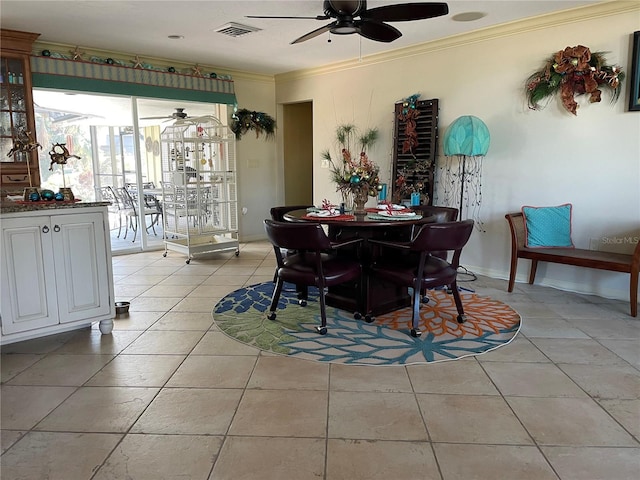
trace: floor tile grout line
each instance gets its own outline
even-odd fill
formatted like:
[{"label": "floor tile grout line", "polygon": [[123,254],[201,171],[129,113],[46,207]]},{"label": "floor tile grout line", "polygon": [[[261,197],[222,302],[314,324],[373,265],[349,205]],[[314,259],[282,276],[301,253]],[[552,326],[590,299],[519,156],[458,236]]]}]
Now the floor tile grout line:
[{"label": "floor tile grout line", "polygon": [[[131,430],[149,408],[154,401],[158,398],[163,389],[180,367],[185,362],[189,355],[190,354],[186,354],[180,363],[166,379],[162,386],[156,389],[157,391],[145,406],[131,423],[127,429],[123,432],[121,437],[115,446],[103,460],[100,465],[96,467],[94,473],[89,479],[92,480],[106,464],[111,457],[111,456],[122,443],[127,436],[131,433]],[[206,334],[208,331],[204,331],[199,340],[195,342],[189,353],[191,353]],[[146,328],[143,332],[148,332],[152,325],[161,319],[162,315],[158,320]],[[125,349],[121,350],[118,355],[122,354]],[[90,386],[85,388],[91,388]]]},{"label": "floor tile grout line", "polygon": [[[532,341],[527,337],[523,335],[523,338],[525,338],[533,345],[536,350],[543,355],[543,357],[549,360],[549,362],[533,362],[536,363],[548,363],[563,371],[564,375],[568,376],[573,383],[577,383],[566,373],[560,368],[558,363],[553,361],[550,357],[543,352],[537,344]],[[330,397],[327,400],[327,418],[326,422],[327,427],[325,437],[325,472],[324,474],[326,479],[327,473],[328,449],[329,433],[328,429],[329,417],[329,407]],[[166,384],[170,379],[173,376],[188,357],[193,354],[194,347],[190,351],[184,358],[182,362],[174,369],[172,374],[168,376],[168,377],[163,386],[159,388],[158,392],[165,388],[173,388],[171,387],[167,387]],[[599,407],[603,409],[619,426],[623,426],[604,408],[604,406],[593,397],[586,392],[586,390],[582,388],[578,384],[578,387],[586,394],[588,398],[598,403]],[[594,340],[604,347],[614,355],[619,358],[623,361],[629,363],[628,361],[621,357],[615,352],[608,349],[607,345],[602,345],[598,338],[593,337],[585,331],[585,335],[590,339]],[[255,369],[261,355],[257,355],[256,360],[253,366],[252,372],[247,378],[247,382],[244,387],[242,395],[244,396],[248,388],[249,383],[251,376]],[[408,374],[406,366],[403,366],[406,373],[409,377],[409,381],[411,382],[411,388],[414,398],[417,402],[417,394],[410,376]],[[433,442],[430,437],[428,430],[428,441],[431,445],[433,454],[437,463],[439,458],[435,455],[435,451],[433,448],[433,444],[443,443],[443,444],[448,442]],[[165,312],[162,316],[157,319],[150,325],[145,328],[142,332],[148,332],[152,327],[154,325],[164,317],[168,312]],[[545,460],[550,466],[555,473],[553,466],[549,460],[541,451],[540,446],[532,439]],[[114,355],[111,361],[118,356],[125,354],[121,353],[128,347],[125,347],[119,351],[118,354]],[[637,444],[636,446],[622,447],[612,446],[609,448],[628,448],[633,450],[637,448]],[[54,350],[53,352],[48,352],[39,359],[37,363],[41,360],[47,356],[52,354],[56,354]],[[330,381],[327,386],[327,395],[331,395],[330,394],[332,390]],[[488,375],[486,371],[483,367],[482,363],[475,359],[475,361],[479,364],[486,375]],[[110,458],[113,452],[112,450],[105,458],[103,464]],[[216,461],[218,460],[223,444],[221,444],[220,448],[216,457]],[[23,435],[11,445],[10,449],[22,438],[25,436]],[[504,399],[502,400],[506,402],[505,398],[501,391],[498,389],[499,395]],[[426,422],[422,410],[418,410],[420,411],[423,422]],[[235,437],[232,435],[228,435],[228,428],[227,433],[224,437],[226,442],[227,437]],[[119,446],[121,443],[123,438],[125,438],[126,434],[123,434],[118,444]],[[205,334],[212,330],[208,329],[209,330],[203,331],[203,335],[201,338],[201,340]],[[215,463],[212,463],[211,469],[209,473],[210,475],[213,470]],[[234,417],[237,412],[237,409],[240,404],[240,401],[234,412]],[[258,266],[253,270],[254,274],[256,274]],[[138,421],[139,417],[131,424],[135,426],[135,422]],[[153,402],[153,398],[149,403],[145,409]],[[469,443],[469,445],[480,445],[476,443]],[[481,445],[493,445],[493,444],[482,443]],[[624,427],[622,428],[628,433],[635,439]],[[504,444],[506,446],[511,446],[514,444]],[[442,472],[438,466],[441,477],[442,476]],[[516,418],[520,421],[519,417],[516,414]],[[637,368],[630,364],[633,368],[637,370]],[[32,365],[31,365],[25,369],[29,369]],[[101,368],[101,370],[106,367],[106,365]],[[530,435],[526,429],[525,427],[525,431]],[[503,445],[498,443],[494,445]],[[95,472],[94,474],[91,478],[95,477]],[[507,402],[510,408],[512,407]],[[525,446],[532,446],[530,445],[522,445]],[[511,412],[515,415],[515,412]],[[544,445],[546,447],[550,445]],[[562,444],[557,446],[563,446]],[[136,340],[134,339],[131,343]],[[392,392],[386,392],[389,393],[394,393]],[[299,438],[297,437],[291,437],[294,438]],[[460,443],[463,444],[468,444],[466,443]],[[228,425],[231,426],[231,423]],[[245,281],[245,285],[247,284]],[[565,321],[568,319],[564,319]],[[118,447],[114,447],[114,449]],[[426,423],[425,426],[426,429]]]},{"label": "floor tile grout line", "polygon": [[252,368],[250,373],[247,378],[244,388],[242,388],[242,393],[234,410],[228,425],[225,432],[222,436],[222,440],[221,444],[209,471],[209,476],[206,478],[211,478],[211,476],[219,459],[221,453],[229,438],[232,437],[229,433],[239,409],[246,394],[251,377],[255,371],[257,367],[259,360],[261,356],[259,351],[255,357],[255,361]]},{"label": "floor tile grout line", "polygon": [[412,390],[412,394],[424,426],[427,437],[427,443],[428,443],[434,459],[436,466],[438,472],[440,476],[440,480],[444,480],[444,474],[442,468],[441,462],[439,458],[435,449],[435,443],[431,434],[425,414],[420,404],[418,395],[423,395],[415,391],[412,380],[406,365],[405,364],[404,368],[411,384]]},{"label": "floor tile grout line", "polygon": [[[524,421],[520,417],[494,380],[481,362],[477,361],[478,365],[490,381],[498,393],[504,403],[530,439],[533,445],[542,456],[547,464],[547,465],[557,476],[560,480],[561,477],[556,470],[553,465],[543,451],[541,447],[536,440],[534,436],[526,426]],[[538,351],[539,349],[535,344],[534,346]],[[552,360],[549,357],[549,361],[554,364]],[[544,356],[544,352],[539,352]],[[524,322],[524,319],[520,320]]]}]

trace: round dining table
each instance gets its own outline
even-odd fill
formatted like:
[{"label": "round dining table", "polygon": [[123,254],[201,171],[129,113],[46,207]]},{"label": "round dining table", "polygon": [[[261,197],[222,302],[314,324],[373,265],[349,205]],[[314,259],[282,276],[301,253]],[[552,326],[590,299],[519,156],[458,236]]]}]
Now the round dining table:
[{"label": "round dining table", "polygon": [[284,219],[288,221],[315,221],[323,224],[335,226],[345,226],[361,228],[398,227],[417,224],[423,222],[423,217],[419,212],[410,217],[384,218],[380,211],[374,208],[368,208],[366,214],[354,214],[348,213],[329,216],[313,216],[305,209],[295,210],[288,212],[284,215]]},{"label": "round dining table", "polygon": [[410,306],[411,298],[407,288],[391,283],[370,275],[369,267],[378,254],[367,240],[374,239],[399,240],[403,238],[409,239],[415,226],[435,221],[435,217],[424,217],[420,214],[400,219],[385,218],[375,209],[367,209],[367,214],[326,216],[310,216],[306,209],[290,211],[284,215],[284,220],[293,222],[308,221],[316,222],[328,226],[328,235],[331,240],[341,240],[354,237],[364,239],[356,246],[338,249],[335,255],[359,259],[362,266],[362,275],[359,280],[330,287],[325,297],[327,304],[354,313],[356,317],[362,316],[368,321],[372,321],[374,317],[391,311]]}]

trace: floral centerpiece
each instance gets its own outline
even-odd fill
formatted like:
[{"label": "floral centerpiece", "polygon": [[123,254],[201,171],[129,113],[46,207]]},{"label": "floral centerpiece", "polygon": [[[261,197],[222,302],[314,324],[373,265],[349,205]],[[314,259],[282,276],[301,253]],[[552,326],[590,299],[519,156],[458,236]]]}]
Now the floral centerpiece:
[{"label": "floral centerpiece", "polygon": [[[354,213],[365,213],[364,206],[369,196],[377,196],[380,189],[379,167],[367,157],[367,148],[374,144],[378,137],[378,129],[369,129],[360,136],[356,127],[351,124],[338,125],[336,132],[336,139],[339,146],[341,162],[334,162],[328,149],[322,152],[322,158],[330,162],[331,176],[337,190],[341,193],[345,203],[350,203],[348,199],[353,198]],[[352,152],[355,147],[358,153],[354,156]]]}]

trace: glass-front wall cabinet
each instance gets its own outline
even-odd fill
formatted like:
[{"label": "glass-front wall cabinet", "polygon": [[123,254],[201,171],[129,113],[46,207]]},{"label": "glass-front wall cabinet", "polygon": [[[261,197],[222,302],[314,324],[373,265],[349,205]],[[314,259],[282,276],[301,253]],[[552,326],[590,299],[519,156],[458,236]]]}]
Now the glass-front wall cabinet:
[{"label": "glass-front wall cabinet", "polygon": [[10,157],[9,153],[13,146],[13,138],[18,136],[21,130],[28,130],[27,123],[24,80],[23,63],[20,59],[5,58],[2,58],[2,64],[0,78],[2,82],[0,98],[0,133],[2,140],[0,148],[2,162],[23,162],[27,161],[27,154],[23,151],[18,151]]},{"label": "glass-front wall cabinet", "polygon": [[19,32],[8,30],[1,30],[2,49],[0,57],[0,185],[3,194],[21,194],[25,187],[40,186],[37,151],[37,145],[31,87],[31,77],[29,59],[33,42],[39,35],[25,32]]}]

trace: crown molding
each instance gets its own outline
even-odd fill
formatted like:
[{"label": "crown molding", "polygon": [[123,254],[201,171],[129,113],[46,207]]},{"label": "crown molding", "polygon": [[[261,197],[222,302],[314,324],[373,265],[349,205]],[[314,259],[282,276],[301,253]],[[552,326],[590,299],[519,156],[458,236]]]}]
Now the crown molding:
[{"label": "crown molding", "polygon": [[276,75],[276,83],[284,82],[342,71],[359,68],[438,51],[491,40],[533,31],[542,30],[557,26],[581,22],[588,20],[640,11],[640,1],[610,0],[598,4],[575,8],[506,23],[411,46],[365,57],[331,64],[319,67],[294,71]]},{"label": "crown molding", "polygon": [[[203,64],[198,64],[203,70],[216,72],[221,75],[230,75],[233,80],[243,80],[256,81],[274,84],[276,78],[272,75],[268,75],[236,70]],[[103,58],[113,57],[112,58],[124,61],[131,61],[132,65],[136,63],[136,55],[130,53],[102,50],[82,46],[78,46],[86,59],[92,56]],[[177,69],[188,69],[194,66],[194,63],[188,63],[164,58],[148,56],[138,56],[147,63],[151,64],[155,67],[168,67],[172,66]],[[33,55],[40,55],[41,51],[47,49],[53,52],[63,53],[68,53],[73,51],[76,45],[63,44],[46,42],[34,42],[32,50]]]}]

